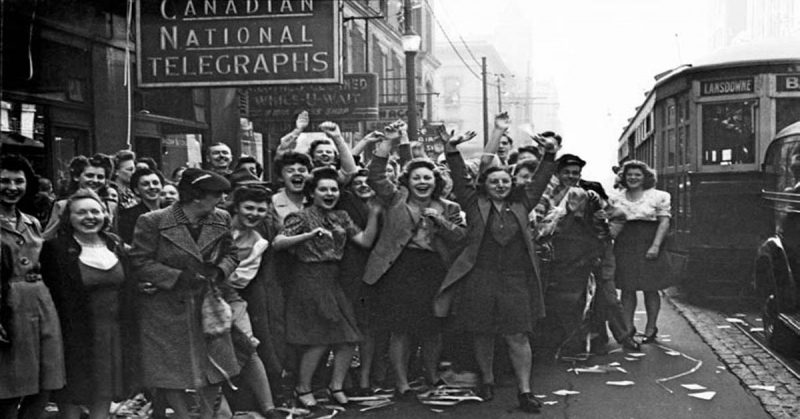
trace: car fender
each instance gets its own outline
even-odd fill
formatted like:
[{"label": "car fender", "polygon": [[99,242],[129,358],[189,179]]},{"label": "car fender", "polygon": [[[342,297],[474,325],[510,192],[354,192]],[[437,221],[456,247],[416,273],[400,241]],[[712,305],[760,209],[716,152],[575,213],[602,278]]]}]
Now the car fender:
[{"label": "car fender", "polygon": [[796,289],[795,280],[783,241],[780,236],[775,235],[766,240],[758,247],[754,270],[754,285],[759,296],[763,299],[771,294],[775,296],[777,307],[780,312],[792,310],[796,305]]}]

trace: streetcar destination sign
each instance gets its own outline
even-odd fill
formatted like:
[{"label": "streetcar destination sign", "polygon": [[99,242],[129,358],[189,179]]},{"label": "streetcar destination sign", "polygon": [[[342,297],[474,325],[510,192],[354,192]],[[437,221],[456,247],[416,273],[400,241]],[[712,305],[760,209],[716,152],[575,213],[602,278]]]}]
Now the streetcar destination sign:
[{"label": "streetcar destination sign", "polygon": [[702,81],[700,85],[701,89],[700,96],[710,96],[729,95],[747,93],[754,93],[754,81],[752,77],[747,78],[741,78],[724,80]]},{"label": "streetcar destination sign", "polygon": [[136,43],[138,80],[141,87],[220,86],[320,83],[341,83],[340,54],[340,13],[338,0],[137,0]]},{"label": "streetcar destination sign", "polygon": [[793,92],[800,91],[800,75],[796,74],[790,75],[776,75],[777,84],[775,89],[779,92]]}]

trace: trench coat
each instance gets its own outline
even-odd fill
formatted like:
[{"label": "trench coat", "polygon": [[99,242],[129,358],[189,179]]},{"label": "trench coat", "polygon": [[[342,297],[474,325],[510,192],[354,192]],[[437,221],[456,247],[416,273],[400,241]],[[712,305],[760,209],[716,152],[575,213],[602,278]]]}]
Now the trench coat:
[{"label": "trench coat", "polygon": [[[445,154],[454,184],[453,191],[466,214],[468,229],[465,247],[453,262],[434,300],[434,311],[437,317],[447,317],[450,312],[458,282],[467,276],[475,265],[480,247],[487,229],[487,222],[492,204],[488,198],[469,184],[464,161],[459,152]],[[551,178],[556,166],[553,154],[548,153],[542,160],[534,175],[533,179],[529,184],[516,186],[509,197],[510,209],[520,226],[526,246],[527,253],[534,270],[534,275],[530,279],[531,305],[530,309],[534,320],[544,317],[545,310],[543,289],[539,263],[535,252],[533,239],[528,224],[528,215],[539,201]]]},{"label": "trench coat", "polygon": [[4,222],[0,223],[0,239],[2,243],[0,277],[0,312],[11,341],[11,345],[0,345],[0,399],[4,399],[36,394],[43,390],[57,390],[65,385],[64,361],[62,335],[58,316],[50,292],[40,277],[40,259],[43,243],[39,221],[30,215],[18,212],[19,221],[16,227]]},{"label": "trench coat", "polygon": [[[379,201],[385,210],[383,217],[384,222],[378,239],[369,257],[362,280],[366,283],[371,285],[377,283],[399,257],[414,235],[416,226],[419,221],[419,216],[408,210],[406,203],[409,192],[407,188],[393,184],[386,176],[387,158],[374,156],[368,167],[369,171],[368,180],[370,185],[375,191]],[[432,241],[432,247],[441,258],[446,268],[450,264],[452,251],[466,236],[466,230],[460,217],[461,207],[456,203],[442,198],[438,199],[444,208],[443,218],[445,223],[437,229]]]},{"label": "trench coat", "polygon": [[[58,235],[44,243],[41,255],[42,275],[51,292],[60,318],[63,337],[67,384],[71,394],[90,394],[94,390],[92,343],[94,334],[92,328],[93,324],[89,301],[89,294],[83,284],[79,262],[81,247],[72,236]],[[123,389],[131,390],[138,386],[140,365],[139,360],[138,330],[136,324],[136,285],[130,274],[128,259],[121,238],[111,234],[102,234],[107,246],[117,257],[123,269],[125,279],[119,288],[119,321],[122,353],[123,379]],[[117,394],[119,398],[128,394]]]},{"label": "trench coat", "polygon": [[214,338],[207,338],[202,331],[201,306],[206,291],[205,286],[177,283],[182,270],[200,271],[206,260],[215,264],[227,279],[239,264],[231,232],[231,217],[225,210],[216,209],[200,221],[201,229],[198,239],[194,240],[186,224],[180,221],[181,204],[177,203],[169,207],[141,215],[137,220],[130,257],[133,272],[139,282],[151,282],[157,289],[156,293],[139,295],[143,384],[149,387],[176,389],[198,388],[219,383],[240,373],[229,332]]}]

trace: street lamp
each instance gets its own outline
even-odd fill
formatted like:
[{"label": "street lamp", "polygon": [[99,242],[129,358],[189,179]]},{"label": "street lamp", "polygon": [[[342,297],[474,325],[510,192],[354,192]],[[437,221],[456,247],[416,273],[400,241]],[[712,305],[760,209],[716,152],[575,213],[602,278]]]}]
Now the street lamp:
[{"label": "street lamp", "polygon": [[421,43],[421,37],[409,28],[402,37],[402,45],[406,58],[406,76],[408,131],[408,137],[411,142],[417,141],[418,137],[418,120],[416,99],[415,58],[417,53],[420,49]]}]

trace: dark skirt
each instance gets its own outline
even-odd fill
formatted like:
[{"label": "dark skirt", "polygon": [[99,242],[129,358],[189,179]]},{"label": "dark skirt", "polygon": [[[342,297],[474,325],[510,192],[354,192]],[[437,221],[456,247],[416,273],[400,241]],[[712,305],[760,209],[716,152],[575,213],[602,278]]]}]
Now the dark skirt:
[{"label": "dark skirt", "polygon": [[457,331],[487,334],[505,334],[528,333],[532,332],[534,320],[531,311],[531,295],[530,284],[533,273],[526,271],[504,271],[499,268],[493,270],[478,268],[473,269],[463,281],[456,293],[453,309],[451,327]]},{"label": "dark skirt", "polygon": [[433,300],[446,274],[446,268],[439,255],[435,252],[417,249],[405,248],[392,266],[376,285],[376,310],[379,323],[376,328],[393,332],[424,336],[429,336],[440,332],[442,319],[435,317],[433,309]]},{"label": "dark skirt", "polygon": [[353,309],[338,280],[338,262],[307,263],[299,261],[293,268],[293,280],[286,306],[286,330],[288,343],[299,345],[325,345],[343,343],[358,343],[361,339],[361,334],[357,326]]},{"label": "dark skirt", "polygon": [[657,221],[630,221],[625,223],[624,227],[615,241],[614,250],[616,261],[616,287],[624,291],[657,291],[675,285],[666,249],[666,240],[662,244],[657,260],[647,260],[644,256],[652,244],[659,224]]}]

